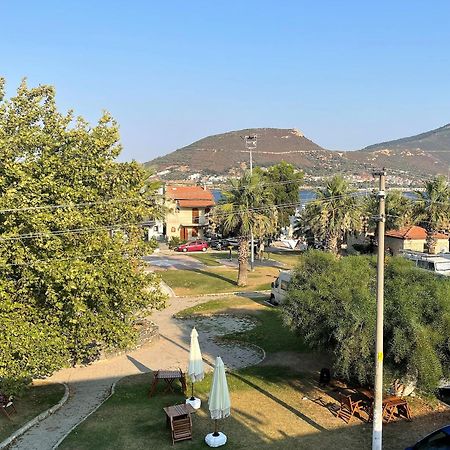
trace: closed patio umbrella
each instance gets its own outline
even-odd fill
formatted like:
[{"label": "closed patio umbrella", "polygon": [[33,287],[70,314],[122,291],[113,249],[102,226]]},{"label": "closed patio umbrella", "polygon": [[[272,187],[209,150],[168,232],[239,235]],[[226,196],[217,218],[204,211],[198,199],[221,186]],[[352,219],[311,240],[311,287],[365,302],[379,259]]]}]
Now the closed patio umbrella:
[{"label": "closed patio umbrella", "polygon": [[200,408],[201,404],[200,399],[194,397],[194,382],[201,381],[204,377],[204,366],[201,352],[198,340],[198,333],[194,326],[191,332],[190,348],[188,369],[187,376],[191,379],[192,387],[191,397],[185,401],[190,404],[196,409]]},{"label": "closed patio umbrella", "polygon": [[208,434],[205,438],[205,442],[211,447],[217,447],[225,444],[227,440],[226,435],[218,431],[217,420],[225,418],[230,415],[230,408],[231,406],[227,381],[223,362],[221,358],[217,356],[213,376],[213,380],[208,403],[211,417],[215,422],[215,432]]}]

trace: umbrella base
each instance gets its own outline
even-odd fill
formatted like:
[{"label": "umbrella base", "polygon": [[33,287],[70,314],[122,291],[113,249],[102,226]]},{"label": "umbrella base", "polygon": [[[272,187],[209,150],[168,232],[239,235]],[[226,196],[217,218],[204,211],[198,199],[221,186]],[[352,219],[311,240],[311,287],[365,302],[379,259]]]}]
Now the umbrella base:
[{"label": "umbrella base", "polygon": [[201,400],[198,398],[191,398],[193,397],[186,399],[186,404],[190,404],[194,409],[199,409],[201,406]]},{"label": "umbrella base", "polygon": [[218,447],[226,444],[227,440],[227,439],[226,435],[219,431],[218,436],[214,436],[214,433],[211,433],[206,436],[205,439],[206,444],[211,447]]}]

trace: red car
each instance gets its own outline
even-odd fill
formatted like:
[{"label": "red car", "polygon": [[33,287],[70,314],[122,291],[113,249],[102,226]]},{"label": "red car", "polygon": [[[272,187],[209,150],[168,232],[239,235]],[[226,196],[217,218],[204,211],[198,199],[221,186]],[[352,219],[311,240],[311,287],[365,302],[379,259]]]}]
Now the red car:
[{"label": "red car", "polygon": [[208,247],[208,243],[204,241],[200,240],[196,240],[196,241],[189,242],[185,244],[183,244],[175,248],[175,251],[182,252],[198,251],[202,251],[204,252],[206,251]]}]

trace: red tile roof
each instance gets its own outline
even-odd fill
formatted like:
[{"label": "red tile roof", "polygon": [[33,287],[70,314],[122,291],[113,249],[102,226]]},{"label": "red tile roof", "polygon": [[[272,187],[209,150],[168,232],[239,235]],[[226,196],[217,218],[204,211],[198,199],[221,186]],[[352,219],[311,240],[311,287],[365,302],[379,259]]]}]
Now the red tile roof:
[{"label": "red tile roof", "polygon": [[215,204],[213,200],[184,200],[182,199],[177,201],[180,207],[188,207],[186,208],[193,207],[210,207],[215,205],[213,204]]},{"label": "red tile roof", "polygon": [[[392,230],[385,233],[386,236],[391,237],[402,239],[419,240],[425,240],[427,236],[427,232],[424,228],[417,226],[408,226],[410,227],[405,227],[398,230]],[[448,235],[441,233],[435,233],[434,236],[437,239],[449,239]]]},{"label": "red tile roof", "polygon": [[167,186],[166,193],[166,197],[173,200],[177,201],[180,207],[205,207],[214,206],[215,204],[214,198],[212,192],[199,186]]}]

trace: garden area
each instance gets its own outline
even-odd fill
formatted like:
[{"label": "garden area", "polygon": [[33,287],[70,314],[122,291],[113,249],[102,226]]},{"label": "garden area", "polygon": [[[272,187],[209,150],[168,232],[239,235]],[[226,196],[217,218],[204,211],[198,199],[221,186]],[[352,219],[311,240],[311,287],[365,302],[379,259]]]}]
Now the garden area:
[{"label": "garden area", "polygon": [[1,415],[0,420],[0,442],[6,439],[14,432],[38,415],[57,404],[63,397],[66,388],[61,384],[52,384],[38,383],[26,388],[22,394],[14,399],[14,405],[16,409],[16,414],[9,409],[10,417],[10,421],[5,415]]},{"label": "garden area", "polygon": [[[284,326],[280,310],[265,305],[262,299],[250,299],[242,297],[219,298],[190,308],[176,314],[180,323],[185,320],[193,321],[211,317],[233,316],[250,318],[257,323],[250,331],[243,331],[218,338],[231,344],[236,341],[262,347],[266,353],[266,359],[256,366],[230,371],[227,375],[231,398],[232,411],[230,417],[219,422],[219,427],[228,437],[227,449],[284,449],[288,447],[325,449],[332,448],[370,448],[372,425],[355,417],[348,425],[334,415],[339,404],[333,389],[318,387],[318,373],[321,367],[330,363],[330,355],[311,351],[302,340]],[[84,448],[109,449],[137,449],[149,446],[163,450],[173,448],[170,436],[170,430],[166,427],[163,407],[184,402],[184,396],[180,388],[173,394],[163,394],[161,385],[155,395],[148,399],[147,393],[152,379],[151,373],[123,378],[118,384],[114,395],[67,437],[60,447],[65,450]],[[399,420],[384,426],[384,448],[389,449],[403,448],[413,443],[420,437],[450,421],[450,411],[416,397],[410,400],[414,421]],[[208,448],[204,442],[205,435],[213,430],[214,424],[210,419],[207,407],[207,398],[211,383],[211,373],[202,382],[196,383],[196,395],[202,399],[202,408],[193,415],[193,440],[175,444],[180,448]]]}]

